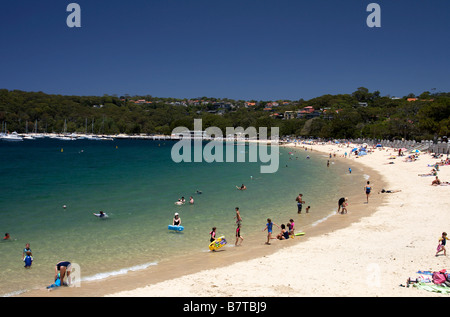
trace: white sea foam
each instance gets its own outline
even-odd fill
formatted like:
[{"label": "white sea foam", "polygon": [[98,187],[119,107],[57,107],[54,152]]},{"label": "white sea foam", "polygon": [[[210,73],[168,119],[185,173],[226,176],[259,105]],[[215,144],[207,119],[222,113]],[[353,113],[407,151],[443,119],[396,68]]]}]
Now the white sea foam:
[{"label": "white sea foam", "polygon": [[19,291],[14,291],[9,293],[3,294],[2,297],[10,297],[19,295],[23,293],[27,292],[27,290],[17,290]]},{"label": "white sea foam", "polygon": [[316,226],[321,223],[325,221],[332,216],[336,214],[336,213],[334,210],[333,213],[331,213],[328,215],[318,220],[313,223],[312,222],[312,226]]},{"label": "white sea foam", "polygon": [[143,270],[151,266],[153,266],[157,265],[157,262],[149,262],[151,263],[147,263],[117,270],[115,271],[100,273],[90,276],[81,278],[81,281],[92,281],[105,279],[112,276],[124,275],[131,271],[138,271]]}]

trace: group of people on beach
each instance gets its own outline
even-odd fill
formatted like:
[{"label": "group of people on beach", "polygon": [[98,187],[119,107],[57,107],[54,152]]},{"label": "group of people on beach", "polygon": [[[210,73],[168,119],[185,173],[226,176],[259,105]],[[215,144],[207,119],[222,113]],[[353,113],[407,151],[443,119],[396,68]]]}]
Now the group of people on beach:
[{"label": "group of people on beach", "polygon": [[[437,186],[441,185],[442,186],[446,186],[450,185],[449,181],[441,181],[438,176],[439,168],[441,166],[449,165],[450,160],[448,157],[444,160],[442,159],[441,161],[436,163],[432,165],[428,165],[429,167],[433,167],[431,171],[428,173],[422,173],[418,174],[418,176],[423,177],[429,176],[433,176],[436,177],[432,180],[431,185],[433,186]],[[439,158],[440,156],[436,157]]]},{"label": "group of people on beach", "polygon": [[[293,219],[290,219],[288,223],[286,225],[282,224],[280,226],[272,221],[270,218],[267,218],[267,223],[263,231],[267,231],[267,240],[265,244],[270,245],[270,240],[272,239],[283,240],[287,240],[291,238],[294,238],[295,232],[294,233],[295,228],[295,224]],[[276,237],[272,237],[273,229],[273,225],[277,226],[281,231],[280,232]],[[285,228],[287,227],[288,229]]]}]

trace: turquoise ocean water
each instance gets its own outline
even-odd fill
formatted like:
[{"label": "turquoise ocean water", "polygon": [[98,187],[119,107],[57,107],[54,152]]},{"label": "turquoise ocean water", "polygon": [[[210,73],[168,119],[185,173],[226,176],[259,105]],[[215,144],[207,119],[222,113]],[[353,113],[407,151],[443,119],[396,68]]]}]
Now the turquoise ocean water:
[{"label": "turquoise ocean water", "polygon": [[[234,244],[235,207],[239,207],[244,220],[243,229],[246,235],[261,233],[269,216],[277,223],[286,223],[291,218],[306,227],[322,221],[336,210],[338,200],[347,185],[363,178],[362,174],[347,175],[347,167],[336,162],[331,169],[326,167],[328,156],[308,151],[280,148],[280,168],[275,174],[260,174],[261,163],[174,163],[171,158],[171,150],[176,141],[125,140],[101,141],[80,140],[70,141],[43,139],[18,142],[0,142],[0,234],[10,233],[11,241],[0,241],[0,295],[7,296],[52,284],[55,263],[64,259],[81,265],[82,280],[94,280],[149,267],[174,254],[191,254],[208,251],[209,232],[214,225],[218,228],[218,234],[228,236],[230,244]],[[298,215],[295,199],[300,191],[312,209],[310,214]],[[22,261],[22,251],[26,243],[30,243],[34,259],[31,270],[26,270]],[[167,230],[175,212],[179,213],[185,230],[179,234]],[[188,200],[192,195],[196,203],[177,206],[173,203],[183,196]],[[104,210],[110,218],[100,220],[91,213]],[[238,191],[235,186],[243,183],[249,188],[245,191]],[[261,242],[265,242],[265,234],[261,234]]]}]

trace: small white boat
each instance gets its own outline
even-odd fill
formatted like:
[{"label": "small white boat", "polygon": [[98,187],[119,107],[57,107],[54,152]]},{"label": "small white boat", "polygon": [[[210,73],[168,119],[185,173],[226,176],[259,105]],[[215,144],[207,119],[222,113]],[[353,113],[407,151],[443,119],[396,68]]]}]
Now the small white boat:
[{"label": "small white boat", "polygon": [[6,134],[1,134],[0,136],[0,140],[9,141],[23,141],[23,138],[16,133],[18,132],[12,132],[14,133]]}]

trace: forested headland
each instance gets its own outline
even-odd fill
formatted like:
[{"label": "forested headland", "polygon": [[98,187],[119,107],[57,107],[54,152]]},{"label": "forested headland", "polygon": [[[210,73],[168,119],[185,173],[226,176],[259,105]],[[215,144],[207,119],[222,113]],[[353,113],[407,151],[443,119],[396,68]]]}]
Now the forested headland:
[{"label": "forested headland", "polygon": [[212,126],[220,127],[224,132],[226,127],[280,127],[280,135],[292,135],[306,137],[335,138],[366,138],[383,139],[434,140],[450,135],[450,93],[426,91],[417,96],[413,94],[401,97],[381,96],[379,91],[370,92],[367,88],[361,87],[351,94],[325,95],[307,100],[236,100],[224,98],[203,97],[182,99],[172,98],[160,98],[149,95],[139,96],[119,95],[87,96],[75,96],[48,94],[41,92],[28,92],[17,90],[0,89],[0,123],[9,131],[47,133],[56,132],[106,134],[170,134],[175,127],[183,126],[193,130],[193,119],[203,119],[203,129]]}]

